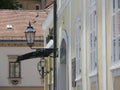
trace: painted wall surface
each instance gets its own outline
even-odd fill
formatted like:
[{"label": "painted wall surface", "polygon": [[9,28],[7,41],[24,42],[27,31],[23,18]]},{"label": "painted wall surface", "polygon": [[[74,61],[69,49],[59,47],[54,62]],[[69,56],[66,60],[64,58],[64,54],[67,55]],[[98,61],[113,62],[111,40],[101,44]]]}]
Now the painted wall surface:
[{"label": "painted wall surface", "polygon": [[[72,90],[71,87],[72,87],[71,80],[72,76],[71,69],[71,60],[76,57],[76,29],[79,24],[76,19],[80,19],[81,31],[80,33],[81,37],[80,42],[81,40],[81,58],[82,70],[82,74],[81,78],[78,80],[76,88],[73,88],[73,90],[81,89],[80,88],[80,80],[82,81],[82,90],[92,90],[90,89],[97,90],[118,90],[115,88],[118,88],[118,84],[116,84],[117,80],[118,76],[113,76],[115,75],[111,73],[116,72],[114,73],[118,74],[119,70],[115,69],[116,70],[111,69],[112,67],[112,59],[111,54],[112,56],[111,37],[111,26],[112,22],[111,15],[111,4],[110,0],[67,0],[62,4],[61,8],[59,5],[58,14],[58,20],[57,24],[58,28],[58,38],[57,36],[58,44],[58,50],[60,51],[60,49],[62,37],[62,32],[65,31],[67,36],[67,42],[68,40],[67,47],[67,67],[68,73],[67,80],[69,81],[68,86],[68,90]],[[97,44],[97,68],[96,72],[90,73],[90,29],[90,15],[89,17],[90,11],[90,4],[89,6],[90,1],[96,1],[95,6],[96,4],[96,15],[97,19],[96,26],[96,30],[97,38],[96,36]],[[57,69],[59,73],[60,67],[60,58],[58,55],[57,62]],[[58,89],[59,90],[60,89],[59,84],[59,79],[60,81],[59,74],[58,72],[58,79],[57,77],[58,83],[57,81]],[[114,81],[116,81],[115,83],[114,85]],[[59,56],[60,54],[60,52],[59,51]]]},{"label": "painted wall surface", "polygon": [[106,30],[107,34],[106,32],[107,40],[107,90],[113,90],[112,87],[112,83],[113,83],[111,71],[110,69],[112,65],[112,58],[111,57],[112,53],[112,49],[111,46],[112,48],[111,43],[112,30],[111,32],[112,29],[111,24],[112,26],[111,12],[111,2],[113,1],[107,0],[106,1]]},{"label": "painted wall surface", "polygon": [[[97,40],[98,46],[98,52],[99,50],[97,58],[98,62],[98,67],[99,65],[98,69],[99,78],[98,76],[99,79],[99,84],[100,90],[103,90],[103,84],[102,86],[103,81],[103,77],[102,73],[103,75],[102,71],[103,73],[102,69],[103,71],[102,64],[103,60],[102,59],[102,11],[101,7],[102,1],[98,0],[97,3],[97,10],[98,14],[96,15],[98,15],[98,19],[96,20],[98,20],[97,25],[97,30],[98,40],[97,38],[98,42]],[[101,68],[100,69],[100,67],[101,67]]]},{"label": "painted wall surface", "polygon": [[22,9],[25,10],[32,10],[30,9],[35,10],[36,10],[36,5],[40,5],[38,3],[40,2],[36,1],[28,0],[30,1],[26,0],[20,0],[20,2],[18,3],[22,4]]},{"label": "painted wall surface", "polygon": [[47,6],[52,3],[52,0],[44,0],[46,1],[38,0],[19,0],[19,3],[22,4],[22,10],[36,10],[36,5],[40,7],[38,8],[41,9],[45,8],[45,4]]},{"label": "painted wall surface", "polygon": [[[33,87],[38,87],[43,86],[43,83],[37,70],[37,63],[39,62],[40,58],[36,58],[32,59],[29,59],[21,62],[21,81],[17,86],[16,84],[16,88],[18,86],[24,87],[22,86]],[[0,47],[0,58],[1,56],[0,63],[0,78],[1,76],[0,81],[0,87],[4,87],[15,86],[10,83],[9,82],[8,77],[9,79],[9,64],[8,55],[22,55],[29,52],[32,52],[32,50],[28,47],[29,48],[25,47]]]},{"label": "painted wall surface", "polygon": [[27,88],[25,87],[26,88],[22,87],[19,88],[18,86],[18,88],[14,87],[16,88],[12,87],[8,87],[10,88],[0,88],[0,90],[44,90],[44,88],[42,87],[37,88],[35,87]]}]

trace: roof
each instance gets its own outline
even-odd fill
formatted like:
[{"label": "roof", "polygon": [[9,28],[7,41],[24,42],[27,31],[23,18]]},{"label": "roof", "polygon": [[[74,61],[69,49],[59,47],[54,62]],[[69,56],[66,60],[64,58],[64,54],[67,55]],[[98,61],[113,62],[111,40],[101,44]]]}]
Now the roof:
[{"label": "roof", "polygon": [[[42,23],[45,19],[47,15],[46,12],[42,11],[39,11],[39,12],[35,10],[0,10],[0,37],[5,37],[9,36],[8,37],[12,36],[19,37],[25,36],[25,34],[24,33],[29,23],[30,20],[31,24],[36,32],[36,36],[43,36],[43,30],[41,25]],[[12,26],[12,29],[7,29],[8,26],[9,28],[9,25]]]}]

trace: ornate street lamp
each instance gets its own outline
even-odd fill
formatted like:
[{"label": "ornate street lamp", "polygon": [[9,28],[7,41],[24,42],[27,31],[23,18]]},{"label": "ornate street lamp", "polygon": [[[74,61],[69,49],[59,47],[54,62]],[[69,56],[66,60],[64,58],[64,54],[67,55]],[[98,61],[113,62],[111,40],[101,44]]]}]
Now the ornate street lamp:
[{"label": "ornate street lamp", "polygon": [[43,57],[38,63],[37,65],[37,69],[42,78],[44,78],[44,75],[48,73],[46,72],[44,72],[45,60]]},{"label": "ornate street lamp", "polygon": [[[21,56],[18,56],[17,61],[18,62],[26,59],[38,57],[41,57],[42,54],[45,58],[46,55],[46,57],[52,53],[53,51],[53,59],[54,57],[53,66],[54,66],[53,69],[54,73],[53,71],[53,79],[54,77],[53,84],[53,90],[56,90],[57,83],[56,85],[57,82],[56,79],[57,81],[56,73],[57,75],[56,70],[56,64],[57,50],[57,0],[53,0],[53,25],[54,33],[53,42],[54,40],[53,48],[46,48],[36,49],[39,51],[29,53]],[[35,31],[31,25],[29,21],[29,26],[27,28],[25,32],[26,39],[27,41],[27,43],[31,49],[33,45],[35,40]],[[38,69],[40,72],[45,70],[42,68],[40,71],[40,66],[43,65],[39,63],[38,65]]]},{"label": "ornate street lamp", "polygon": [[37,69],[41,77],[44,78],[44,76],[45,76],[53,70],[53,68],[49,68],[51,69],[48,71],[46,69],[46,73],[44,70],[45,64],[45,60],[43,56],[38,63],[37,65]]},{"label": "ornate street lamp", "polygon": [[[50,68],[50,71],[46,71],[45,73],[44,69],[45,65],[45,61],[44,57],[48,56],[49,54],[55,50],[56,49],[50,48],[32,48],[33,45],[35,40],[35,32],[36,32],[31,25],[30,21],[29,24],[25,32],[25,36],[27,41],[28,46],[32,49],[36,49],[36,50],[35,54],[34,52],[30,53],[27,54],[22,57],[26,57],[24,56],[28,57],[29,56],[29,59],[31,57],[31,58],[34,57],[42,57],[40,61],[38,62],[37,67],[37,71],[38,69],[40,76],[41,74],[41,76],[43,79],[46,74],[47,76],[47,73],[51,72],[52,68]],[[39,54],[42,53],[42,55]],[[36,55],[34,56],[32,56],[32,55]],[[50,44],[51,46],[51,41]],[[31,55],[31,56],[30,56],[29,55]],[[20,61],[20,58],[19,59]]]},{"label": "ornate street lamp", "polygon": [[27,41],[28,46],[31,48],[33,46],[35,39],[35,32],[36,32],[31,25],[30,21],[29,23],[29,26],[27,28],[25,32],[25,36]]}]

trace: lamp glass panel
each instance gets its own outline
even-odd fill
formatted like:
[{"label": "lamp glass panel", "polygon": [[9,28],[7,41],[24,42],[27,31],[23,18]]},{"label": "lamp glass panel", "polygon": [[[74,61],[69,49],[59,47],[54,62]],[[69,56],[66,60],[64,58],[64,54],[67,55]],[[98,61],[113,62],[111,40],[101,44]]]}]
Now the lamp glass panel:
[{"label": "lamp glass panel", "polygon": [[26,32],[26,39],[28,43],[34,43],[35,37],[35,32]]},{"label": "lamp glass panel", "polygon": [[35,35],[35,31],[31,25],[30,26],[30,22],[29,25],[26,30],[25,33],[26,39],[28,43],[34,43]]},{"label": "lamp glass panel", "polygon": [[41,70],[40,61],[37,66],[39,72]]},{"label": "lamp glass panel", "polygon": [[41,60],[41,67],[44,67],[45,63],[44,60]]}]

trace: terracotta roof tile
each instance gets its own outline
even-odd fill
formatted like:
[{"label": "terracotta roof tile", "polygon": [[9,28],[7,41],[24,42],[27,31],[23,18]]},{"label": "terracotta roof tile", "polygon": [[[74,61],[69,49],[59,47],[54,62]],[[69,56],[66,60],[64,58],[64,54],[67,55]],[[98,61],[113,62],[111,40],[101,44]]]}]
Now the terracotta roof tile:
[{"label": "terracotta roof tile", "polygon": [[[41,26],[42,23],[45,19],[47,15],[46,13],[42,11],[38,13],[37,12],[36,10],[0,10],[0,36],[25,36],[24,34],[25,30],[28,25],[29,21],[31,22],[35,22],[33,23],[32,24],[33,27],[36,31],[36,36],[43,36],[43,30]],[[12,25],[13,28],[10,30],[9,31],[6,27],[6,25]],[[36,17],[37,16],[39,17]]]}]

